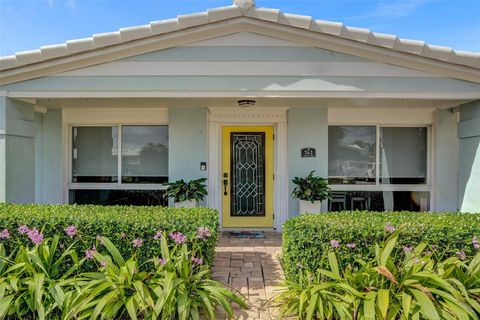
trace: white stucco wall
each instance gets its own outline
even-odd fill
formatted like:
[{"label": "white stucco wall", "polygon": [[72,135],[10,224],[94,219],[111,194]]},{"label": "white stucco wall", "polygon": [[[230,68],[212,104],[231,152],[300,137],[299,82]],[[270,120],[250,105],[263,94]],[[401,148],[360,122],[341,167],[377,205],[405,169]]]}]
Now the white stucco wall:
[{"label": "white stucco wall", "polygon": [[188,180],[202,178],[207,178],[209,164],[207,163],[207,171],[200,171],[200,162],[207,162],[208,152],[207,117],[207,108],[201,107],[173,107],[168,110],[169,120],[169,181],[175,181],[181,179],[186,179]]},{"label": "white stucco wall", "polygon": [[432,187],[433,187],[435,196],[431,208],[438,212],[457,211],[458,197],[458,175],[459,141],[457,135],[457,114],[448,109],[444,110],[435,110],[434,117],[434,152],[434,168],[433,173],[435,177]]},{"label": "white stucco wall", "polygon": [[40,203],[52,203],[57,204],[63,202],[62,157],[62,109],[48,109],[46,114],[37,113],[35,117],[36,126],[35,147],[35,202]]},{"label": "white stucco wall", "polygon": [[460,140],[459,165],[459,209],[463,212],[471,212],[480,213],[480,100],[460,106],[460,120],[458,133]]},{"label": "white stucco wall", "polygon": [[33,105],[4,97],[0,97],[0,202],[23,203],[31,203],[35,202],[35,148],[34,144],[35,130],[35,121]]},{"label": "white stucco wall", "polygon": [[[289,196],[293,190],[294,186],[291,180],[297,176],[306,176],[310,171],[315,170],[315,174],[320,176],[326,178],[328,174],[328,109],[320,104],[316,106],[296,107],[290,108],[288,112],[287,153],[287,159],[289,186]],[[301,149],[305,147],[311,147],[316,149],[316,158],[301,158]],[[290,216],[298,214],[299,210],[298,204],[298,200],[289,199],[289,212]],[[322,204],[323,210],[327,209],[327,202]]]}]

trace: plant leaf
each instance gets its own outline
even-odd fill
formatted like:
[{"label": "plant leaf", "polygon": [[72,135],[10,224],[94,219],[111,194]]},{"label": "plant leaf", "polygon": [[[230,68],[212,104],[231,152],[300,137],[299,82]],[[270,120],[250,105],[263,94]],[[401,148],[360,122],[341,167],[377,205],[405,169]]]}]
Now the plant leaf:
[{"label": "plant leaf", "polygon": [[382,266],[372,268],[375,270],[379,273],[383,275],[395,284],[399,284],[398,283],[394,276],[386,267]]},{"label": "plant leaf", "polygon": [[416,300],[416,305],[420,307],[420,312],[428,319],[436,320],[440,320],[440,317],[432,301],[428,296],[428,295],[423,292],[419,290],[414,289],[410,289],[411,293],[412,293]]},{"label": "plant leaf", "polygon": [[398,236],[398,231],[397,231],[388,238],[385,245],[381,251],[380,258],[380,263],[381,267],[386,265],[392,251],[395,246]]},{"label": "plant leaf", "polygon": [[108,251],[112,256],[112,257],[116,263],[120,266],[124,266],[125,265],[125,261],[122,256],[120,252],[117,248],[108,238],[104,237],[102,237],[102,242],[103,240],[104,245]]},{"label": "plant leaf", "polygon": [[387,317],[389,304],[389,298],[390,290],[386,289],[380,289],[378,290],[377,299],[377,304],[383,320]]}]

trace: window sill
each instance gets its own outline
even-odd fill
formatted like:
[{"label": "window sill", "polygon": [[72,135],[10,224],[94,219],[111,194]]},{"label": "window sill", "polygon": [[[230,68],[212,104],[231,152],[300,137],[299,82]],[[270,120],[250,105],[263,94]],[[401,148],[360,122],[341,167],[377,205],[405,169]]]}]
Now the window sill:
[{"label": "window sill", "polygon": [[160,184],[133,184],[105,183],[72,183],[67,185],[67,189],[73,189],[96,190],[102,190],[106,189],[113,190],[166,190],[167,186]]},{"label": "window sill", "polygon": [[350,184],[338,184],[332,185],[332,184],[328,186],[334,191],[431,191],[431,186],[427,184],[408,185],[392,184],[386,184],[372,185],[362,184],[358,185]]}]

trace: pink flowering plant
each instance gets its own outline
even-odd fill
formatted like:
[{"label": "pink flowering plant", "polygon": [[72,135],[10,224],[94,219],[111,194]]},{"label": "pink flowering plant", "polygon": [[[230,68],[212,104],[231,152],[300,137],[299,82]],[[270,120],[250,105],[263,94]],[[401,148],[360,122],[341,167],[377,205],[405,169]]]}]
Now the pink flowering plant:
[{"label": "pink flowering plant", "polygon": [[[190,317],[197,312],[203,318],[215,318],[217,307],[211,316],[210,306],[217,306],[231,315],[231,302],[244,306],[242,299],[214,281],[210,280],[210,264],[213,258],[218,229],[218,212],[206,208],[184,209],[145,207],[53,206],[0,204],[0,319],[66,319],[91,318],[101,313],[104,319],[133,318],[167,318],[173,310],[183,310],[179,298],[184,292],[188,292],[187,307],[188,312],[174,318]],[[159,302],[167,281],[173,280],[180,285],[174,288],[168,301]],[[117,298],[112,303],[96,308],[106,296]],[[123,300],[120,308],[117,302],[126,296],[134,300]],[[209,302],[204,302],[205,295]]]},{"label": "pink flowering plant", "polygon": [[[91,251],[92,258],[98,266],[98,272],[81,274],[82,281],[88,282],[88,289],[78,310],[79,314],[87,314],[94,318],[107,315],[108,319],[138,318],[151,319],[196,319],[203,318],[216,319],[216,309],[221,308],[230,318],[234,316],[231,303],[237,303],[242,309],[246,307],[244,299],[233,293],[219,283],[210,279],[210,269],[198,255],[198,251],[191,251],[185,240],[178,244],[178,234],[172,239],[166,235],[156,233],[155,238],[160,242],[161,256],[154,258],[143,264],[139,262],[136,253],[126,260],[115,245],[107,238],[102,238],[106,252]],[[141,242],[132,243],[138,250],[142,250]],[[148,263],[153,265],[153,270],[147,268]]]},{"label": "pink flowering plant", "polygon": [[[141,251],[146,249],[142,238],[124,239],[132,248],[131,254],[124,256],[119,249],[109,238],[99,235],[83,240],[79,232],[75,233],[76,240],[67,247],[60,248],[59,235],[52,238],[42,238],[40,243],[36,244],[30,238],[28,247],[19,243],[15,252],[7,256],[4,244],[0,242],[0,288],[5,299],[1,301],[0,318],[76,319],[83,318],[125,319],[129,318],[176,319],[203,318],[216,319],[218,310],[223,309],[224,313],[233,318],[232,302],[243,308],[247,307],[242,296],[232,292],[218,282],[211,280],[209,264],[202,258],[202,238],[197,238],[195,234],[190,238],[178,231],[170,235],[166,233],[157,232],[153,235],[161,248],[156,257],[144,262],[140,262]],[[82,240],[91,245],[78,255],[75,249]],[[86,264],[96,271],[82,272],[82,266]],[[30,228],[23,236],[28,238],[34,228]],[[38,300],[37,289],[42,294]],[[203,236],[210,236],[202,229]],[[33,234],[42,234],[37,229]],[[35,291],[30,290],[34,283]],[[70,266],[66,272],[64,266]]]},{"label": "pink flowering plant", "polygon": [[343,261],[343,257],[334,246],[325,253],[325,267],[314,270],[301,270],[297,279],[286,280],[280,285],[284,289],[269,302],[280,308],[281,316],[303,319],[439,319],[475,320],[480,318],[480,251],[472,258],[453,256],[441,258],[429,252],[427,243],[421,243],[407,249],[399,244],[403,227],[397,229],[382,242],[375,245],[375,257],[367,261],[362,261],[357,268]]},{"label": "pink flowering plant", "polygon": [[36,230],[29,235],[33,243],[27,246],[19,244],[8,254],[3,243],[0,243],[0,293],[1,297],[0,319],[55,319],[59,319],[63,309],[68,302],[67,299],[59,300],[59,296],[64,296],[68,292],[72,292],[69,297],[73,297],[74,293],[78,288],[72,280],[79,271],[85,259],[79,259],[74,249],[75,243],[62,250],[59,247],[59,236],[43,239],[40,231]]},{"label": "pink flowering plant", "polygon": [[10,238],[10,233],[8,229],[3,229],[5,230],[0,231],[0,239],[6,239]]},{"label": "pink flowering plant", "polygon": [[362,267],[360,261],[369,261],[375,257],[375,247],[377,243],[381,243],[398,230],[402,230],[402,236],[398,240],[399,244],[395,249],[395,253],[404,256],[421,243],[428,243],[425,252],[440,260],[451,256],[455,256],[468,261],[480,251],[480,214],[447,213],[403,212],[332,212],[319,214],[305,214],[288,219],[283,227],[282,236],[282,264],[286,277],[292,280],[296,278],[300,269],[299,264],[306,270],[310,271],[327,267],[324,255],[333,249],[342,257],[342,267],[349,264],[356,268]]},{"label": "pink flowering plant", "polygon": [[[58,235],[60,244],[66,248],[75,243],[74,247],[79,257],[84,257],[86,251],[94,247],[99,251],[105,250],[100,237],[109,238],[125,257],[135,253],[142,264],[157,256],[160,248],[159,234],[166,234],[170,248],[177,244],[169,238],[169,233],[177,233],[184,236],[189,249],[193,249],[194,240],[199,251],[198,256],[208,264],[212,264],[218,233],[218,213],[214,210],[206,208],[180,208],[104,206],[82,205],[71,206],[67,205],[24,205],[0,204],[0,243],[4,244],[6,250],[10,251],[20,244],[27,246],[37,245],[47,239]],[[81,267],[82,271],[95,271],[97,267],[91,260],[87,260]],[[154,268],[151,264],[147,268]],[[177,239],[182,242],[181,237]]]}]

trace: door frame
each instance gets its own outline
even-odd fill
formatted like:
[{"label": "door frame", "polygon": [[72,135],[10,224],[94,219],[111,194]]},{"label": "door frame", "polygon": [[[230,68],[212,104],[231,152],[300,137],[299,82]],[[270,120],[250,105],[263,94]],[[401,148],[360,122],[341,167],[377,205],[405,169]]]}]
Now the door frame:
[{"label": "door frame", "polygon": [[274,128],[274,172],[275,176],[274,185],[274,198],[273,202],[274,210],[274,214],[273,229],[280,232],[283,224],[286,220],[288,216],[288,202],[289,196],[288,187],[287,156],[286,139],[287,141],[287,114],[288,108],[284,107],[274,108],[250,108],[228,107],[210,107],[208,117],[208,161],[209,165],[208,176],[208,189],[207,206],[219,210],[220,225],[222,225],[222,191],[221,187],[222,179],[222,128],[225,126],[270,126]]},{"label": "door frame", "polygon": [[[274,228],[273,213],[274,187],[274,138],[274,130],[273,126],[222,126],[222,181],[228,180],[228,186],[223,185],[223,189],[227,188],[228,192],[222,196],[222,211],[222,224],[223,228]],[[244,134],[249,133],[254,133],[262,135],[264,151],[263,170],[264,188],[263,215],[257,216],[250,216],[246,215],[238,216],[233,216],[231,211],[233,198],[233,179],[232,138],[231,136],[236,133]],[[227,180],[223,175],[226,171],[229,175]]]}]

